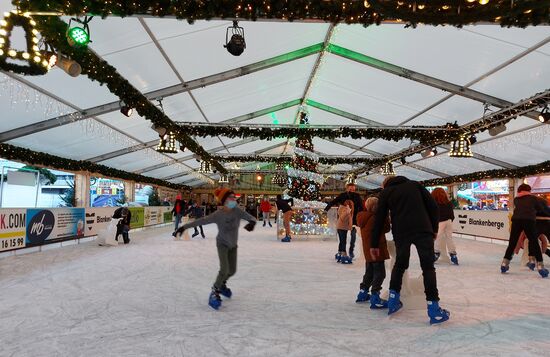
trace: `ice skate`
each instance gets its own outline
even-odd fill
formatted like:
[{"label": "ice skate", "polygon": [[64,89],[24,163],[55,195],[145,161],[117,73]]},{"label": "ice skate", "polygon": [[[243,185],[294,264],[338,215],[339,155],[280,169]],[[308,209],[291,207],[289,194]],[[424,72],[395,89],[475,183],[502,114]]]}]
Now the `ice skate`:
[{"label": "ice skate", "polygon": [[353,252],[350,252],[349,257],[353,262],[355,256]]},{"label": "ice skate", "polygon": [[356,303],[361,303],[368,302],[370,298],[369,292],[364,289],[361,289],[358,294],[356,299]]},{"label": "ice skate", "polygon": [[339,252],[335,254],[335,260],[338,262],[342,261],[341,260],[342,255],[341,252]]},{"label": "ice skate", "polygon": [[427,309],[428,315],[430,318],[430,324],[436,324],[441,323],[448,320],[450,316],[450,312],[444,309],[440,308],[439,303],[436,301],[428,301]]},{"label": "ice skate", "polygon": [[548,269],[544,268],[544,264],[542,263],[538,263],[537,265],[537,269],[542,278],[547,278],[549,274],[549,273]]},{"label": "ice skate", "polygon": [[222,303],[222,301],[219,295],[219,291],[215,289],[212,289],[212,290],[209,297],[209,301],[208,303],[210,307],[216,310],[217,310],[221,307]]},{"label": "ice skate", "polygon": [[232,296],[232,291],[224,284],[220,290],[219,289],[219,293],[223,296],[227,298],[231,298]]},{"label": "ice skate", "polygon": [[438,262],[437,261],[440,257],[440,252],[435,252],[434,257],[434,262]]},{"label": "ice skate", "polygon": [[379,309],[388,308],[388,301],[384,300],[385,299],[380,298],[380,293],[378,292],[372,292],[372,294],[370,300],[370,308],[373,309]]},{"label": "ice skate", "polygon": [[536,263],[534,262],[529,262],[525,265],[532,271],[534,271],[536,266]]},{"label": "ice skate", "polygon": [[205,235],[206,234],[202,233],[201,234],[202,239],[205,239]]},{"label": "ice skate", "polygon": [[197,231],[192,234],[192,238],[193,238],[199,235],[199,232]]},{"label": "ice skate", "polygon": [[352,261],[350,257],[344,252],[341,257],[341,261],[339,261],[343,264],[352,264]]},{"label": "ice skate", "polygon": [[509,270],[509,266],[510,260],[504,258],[501,264],[501,273],[507,273]]},{"label": "ice skate", "polygon": [[282,242],[291,242],[291,238],[289,236],[285,236],[281,241]]},{"label": "ice skate", "polygon": [[459,265],[458,260],[456,253],[451,253],[450,256],[451,263],[455,265]]},{"label": "ice skate", "polygon": [[388,315],[394,314],[395,313],[400,310],[403,306],[402,302],[400,300],[400,293],[397,292],[393,290],[389,290],[389,298],[387,303],[388,309]]},{"label": "ice skate", "polygon": [[272,224],[269,222],[268,221],[269,227],[272,227]]}]

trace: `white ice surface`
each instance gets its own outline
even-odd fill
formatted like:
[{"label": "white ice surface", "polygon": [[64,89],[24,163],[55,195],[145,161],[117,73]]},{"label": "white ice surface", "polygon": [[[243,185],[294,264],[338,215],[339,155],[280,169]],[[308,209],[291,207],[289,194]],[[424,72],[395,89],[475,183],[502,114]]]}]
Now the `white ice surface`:
[{"label": "white ice surface", "polygon": [[[218,265],[214,239],[215,226],[206,226],[207,240],[172,241],[167,227],[133,233],[131,246],[101,247],[92,242],[36,253],[0,259],[0,356],[345,356],[547,356],[550,349],[550,311],[549,307],[550,282],[519,266],[516,258],[509,275],[500,275],[499,265],[505,246],[457,239],[460,266],[439,265],[437,270],[442,303],[452,314],[450,321],[440,326],[429,326],[425,310],[405,310],[388,319],[385,311],[371,311],[368,306],[354,303],[363,270],[362,261],[347,266],[334,263],[333,257],[337,247],[335,241],[299,241],[286,244],[274,241],[274,229],[258,227],[254,233],[241,232],[238,273],[229,283],[235,295],[217,312],[207,307],[207,299]],[[419,274],[417,260],[411,262],[411,277]]]}]

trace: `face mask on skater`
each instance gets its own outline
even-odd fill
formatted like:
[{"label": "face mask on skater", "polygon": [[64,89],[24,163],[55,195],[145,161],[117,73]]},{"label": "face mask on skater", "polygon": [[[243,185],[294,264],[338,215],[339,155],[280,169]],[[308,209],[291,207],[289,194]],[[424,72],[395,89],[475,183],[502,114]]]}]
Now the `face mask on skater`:
[{"label": "face mask on skater", "polygon": [[234,200],[227,200],[225,204],[226,207],[230,209],[234,209],[233,208],[237,207],[237,202]]}]

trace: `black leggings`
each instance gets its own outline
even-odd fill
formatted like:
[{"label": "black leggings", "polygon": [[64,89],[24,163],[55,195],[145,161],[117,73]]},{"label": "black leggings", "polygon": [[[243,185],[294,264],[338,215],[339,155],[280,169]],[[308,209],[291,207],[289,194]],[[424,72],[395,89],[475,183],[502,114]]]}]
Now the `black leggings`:
[{"label": "black leggings", "polygon": [[404,272],[408,269],[409,265],[411,245],[415,244],[419,258],[422,271],[426,298],[427,301],[439,301],[439,298],[437,286],[436,273],[434,265],[434,242],[433,235],[427,234],[395,238],[394,239],[396,250],[396,260],[391,274],[390,289],[400,293],[402,285],[402,280]]},{"label": "black leggings", "polygon": [[360,285],[360,289],[368,291],[370,287],[372,293],[376,292],[380,292],[382,288],[382,284],[386,276],[385,264],[384,261],[378,262],[366,263],[365,274],[364,274],[362,283]]},{"label": "black leggings", "polygon": [[522,232],[524,232],[529,242],[529,255],[534,256],[537,262],[542,263],[543,261],[541,249],[539,244],[537,231],[536,228],[536,222],[531,220],[517,219],[512,220],[511,232],[510,233],[509,243],[504,256],[505,259],[511,260],[514,254],[514,251],[517,245],[520,236]]},{"label": "black leggings", "polygon": [[[347,242],[347,230],[343,230],[339,229],[337,231],[339,238],[339,246],[338,251],[341,252],[346,252]],[[353,227],[350,232],[350,242],[349,255],[354,254],[354,249],[356,241],[356,229],[357,228]]]}]

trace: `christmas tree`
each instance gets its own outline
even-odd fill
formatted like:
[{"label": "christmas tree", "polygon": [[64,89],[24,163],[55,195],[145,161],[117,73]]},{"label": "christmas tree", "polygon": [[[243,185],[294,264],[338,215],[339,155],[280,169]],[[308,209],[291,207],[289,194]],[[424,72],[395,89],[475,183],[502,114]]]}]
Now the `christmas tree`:
[{"label": "christmas tree", "polygon": [[[294,154],[290,167],[287,172],[288,176],[288,193],[291,197],[307,201],[320,201],[320,187],[324,180],[323,176],[317,173],[318,157],[313,151],[314,149],[311,137],[305,136],[301,136],[296,139]],[[299,113],[300,123],[301,126],[309,125],[309,116],[306,110],[301,109]]]}]

